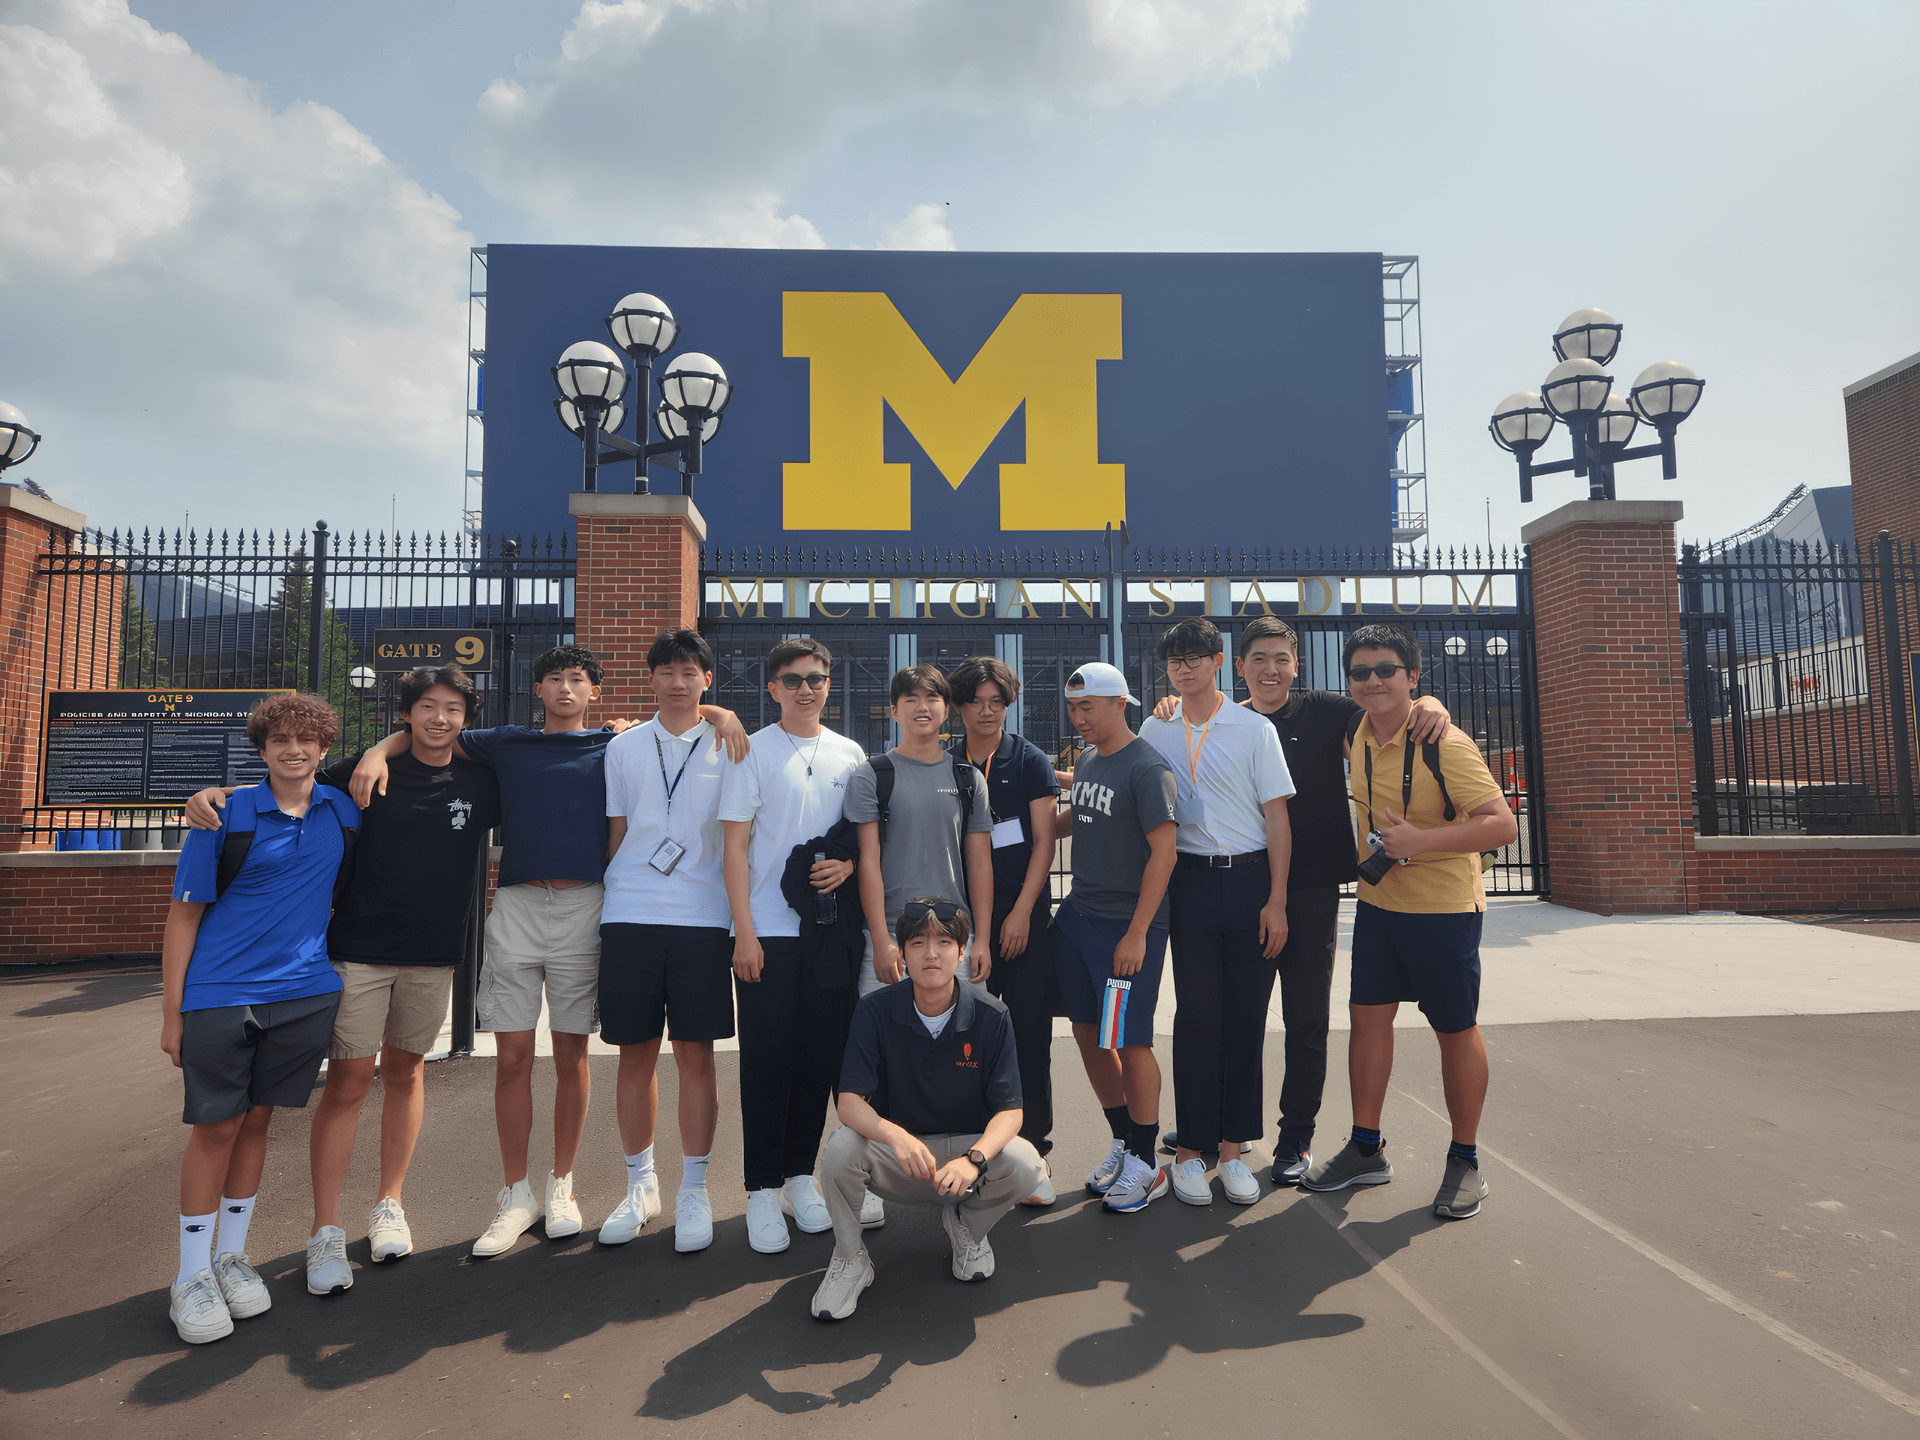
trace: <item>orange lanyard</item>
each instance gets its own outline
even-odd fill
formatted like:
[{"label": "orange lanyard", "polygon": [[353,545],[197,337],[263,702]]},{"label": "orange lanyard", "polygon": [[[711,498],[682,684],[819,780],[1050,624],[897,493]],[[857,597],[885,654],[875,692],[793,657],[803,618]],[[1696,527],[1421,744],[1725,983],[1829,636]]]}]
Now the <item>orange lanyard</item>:
[{"label": "orange lanyard", "polygon": [[1183,716],[1186,734],[1186,747],[1187,765],[1191,784],[1197,788],[1197,765],[1211,726],[1218,717],[1221,706],[1217,705],[1213,714],[1202,727],[1198,746],[1194,742],[1191,722]]}]

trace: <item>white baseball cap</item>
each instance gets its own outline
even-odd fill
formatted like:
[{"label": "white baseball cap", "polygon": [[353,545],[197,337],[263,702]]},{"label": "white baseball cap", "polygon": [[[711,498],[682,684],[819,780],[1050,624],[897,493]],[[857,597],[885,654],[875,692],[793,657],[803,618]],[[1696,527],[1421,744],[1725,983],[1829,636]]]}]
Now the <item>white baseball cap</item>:
[{"label": "white baseball cap", "polygon": [[1079,667],[1068,680],[1065,693],[1071,698],[1086,696],[1121,697],[1131,704],[1140,705],[1140,701],[1132,695],[1123,672],[1113,665],[1102,662],[1089,662]]}]

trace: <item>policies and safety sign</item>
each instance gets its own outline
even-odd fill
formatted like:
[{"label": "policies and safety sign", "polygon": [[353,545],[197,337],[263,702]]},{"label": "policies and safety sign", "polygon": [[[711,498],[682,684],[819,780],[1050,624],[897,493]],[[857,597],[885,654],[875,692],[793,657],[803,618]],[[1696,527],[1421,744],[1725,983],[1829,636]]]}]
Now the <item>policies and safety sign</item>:
[{"label": "policies and safety sign", "polygon": [[48,693],[41,773],[43,806],[132,807],[179,804],[208,786],[245,785],[265,780],[266,768],[246,736],[247,717],[259,701],[288,690],[149,690],[57,691]]}]

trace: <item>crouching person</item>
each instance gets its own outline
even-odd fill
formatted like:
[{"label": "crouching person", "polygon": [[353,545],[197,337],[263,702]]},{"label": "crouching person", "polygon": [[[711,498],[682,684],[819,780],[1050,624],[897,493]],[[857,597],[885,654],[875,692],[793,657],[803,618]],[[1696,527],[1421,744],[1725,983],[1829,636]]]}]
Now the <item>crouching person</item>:
[{"label": "crouching person", "polygon": [[977,986],[955,978],[971,932],[969,911],[948,901],[922,897],[906,902],[894,933],[907,977],[862,999],[854,1013],[841,1075],[838,1112],[842,1125],[825,1143],[821,1180],[836,1240],[833,1258],[811,1305],[819,1319],[847,1319],[874,1278],[874,1264],[864,1248],[860,1214],[866,1192],[889,1201],[938,1204],[951,1246],[953,1275],[964,1283],[988,1279],[995,1269],[987,1232],[1013,1205],[1033,1194],[1044,1165],[1034,1147],[1018,1135],[1024,1117],[1014,1036],[1006,1007]]}]

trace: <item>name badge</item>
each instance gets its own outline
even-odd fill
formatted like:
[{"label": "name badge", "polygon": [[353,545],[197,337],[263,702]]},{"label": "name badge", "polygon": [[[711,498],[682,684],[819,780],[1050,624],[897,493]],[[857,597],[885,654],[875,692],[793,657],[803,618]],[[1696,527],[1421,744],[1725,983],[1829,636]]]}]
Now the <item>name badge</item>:
[{"label": "name badge", "polygon": [[1024,836],[1019,818],[1013,818],[996,823],[990,831],[992,848],[1002,848],[1023,843]]},{"label": "name badge", "polygon": [[680,859],[686,854],[684,847],[669,839],[663,839],[647,863],[662,875],[671,875]]},{"label": "name badge", "polygon": [[1190,791],[1182,795],[1177,795],[1174,810],[1174,817],[1178,825],[1204,827],[1206,820],[1206,812],[1203,797],[1196,791]]}]

